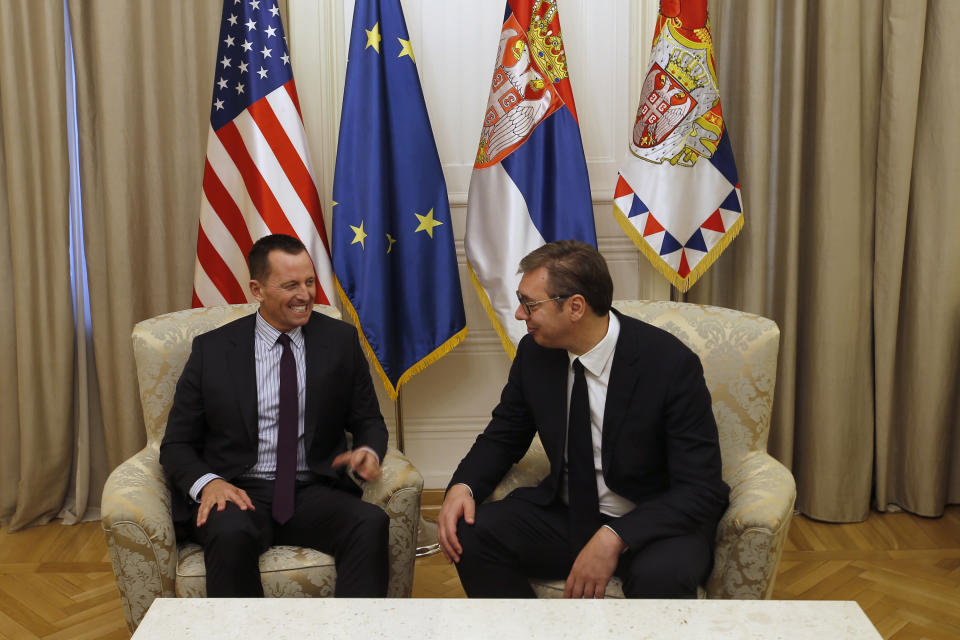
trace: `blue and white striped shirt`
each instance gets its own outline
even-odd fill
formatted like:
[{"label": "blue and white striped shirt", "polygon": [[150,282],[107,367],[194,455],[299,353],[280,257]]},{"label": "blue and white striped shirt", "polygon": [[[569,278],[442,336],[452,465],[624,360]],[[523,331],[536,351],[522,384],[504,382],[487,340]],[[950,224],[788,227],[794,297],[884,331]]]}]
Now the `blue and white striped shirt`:
[{"label": "blue and white striped shirt", "polygon": [[[279,426],[279,390],[280,360],[283,353],[283,346],[277,342],[281,332],[265,321],[258,312],[256,317],[255,354],[258,400],[258,455],[256,464],[243,475],[272,481],[275,477],[277,462],[277,446]],[[304,443],[305,382],[306,371],[304,337],[300,326],[286,333],[290,338],[296,366],[298,406],[297,449],[297,480],[306,480],[309,476]]]}]

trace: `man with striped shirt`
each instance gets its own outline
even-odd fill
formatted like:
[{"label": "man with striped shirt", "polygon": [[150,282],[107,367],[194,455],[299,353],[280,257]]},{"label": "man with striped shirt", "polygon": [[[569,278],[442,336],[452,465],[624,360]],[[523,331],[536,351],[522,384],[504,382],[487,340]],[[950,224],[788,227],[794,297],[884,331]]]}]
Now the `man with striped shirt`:
[{"label": "man with striped shirt", "polygon": [[[385,597],[388,571],[388,517],[381,508],[361,501],[361,488],[347,475],[348,469],[365,482],[378,479],[388,436],[354,326],[312,311],[316,290],[314,266],[303,244],[296,238],[277,234],[256,241],[248,256],[251,294],[261,303],[258,312],[197,337],[177,387],[160,452],[160,462],[176,489],[173,494],[174,517],[186,535],[204,547],[208,597],[244,597],[263,596],[257,557],[271,545],[286,544],[310,547],[334,555],[337,571],[335,595],[346,597]],[[348,450],[347,431],[353,435],[353,448]]]}]

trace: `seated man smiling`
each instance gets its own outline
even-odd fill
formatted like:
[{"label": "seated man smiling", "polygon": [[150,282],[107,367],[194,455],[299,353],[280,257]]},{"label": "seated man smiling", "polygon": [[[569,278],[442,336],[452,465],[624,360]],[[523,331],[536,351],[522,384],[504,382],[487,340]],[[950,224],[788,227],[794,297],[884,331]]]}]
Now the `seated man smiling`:
[{"label": "seated man smiling", "polygon": [[[378,479],[388,435],[354,327],[313,311],[316,289],[314,264],[301,241],[286,235],[271,235],[258,240],[249,252],[250,292],[260,304],[258,312],[197,337],[177,386],[160,451],[160,462],[175,488],[173,499],[174,520],[184,525],[188,536],[203,546],[208,597],[242,597],[263,596],[257,557],[271,545],[284,544],[310,547],[334,555],[337,572],[335,596],[385,597],[388,577],[388,516],[380,507],[361,501],[361,490],[346,472],[348,468],[365,481]],[[353,450],[347,448],[346,432],[353,435]]]},{"label": "seated man smiling", "polygon": [[[603,597],[611,576],[621,576],[627,598],[693,598],[711,570],[715,528],[727,505],[729,490],[723,479],[717,429],[699,357],[671,334],[611,309],[613,284],[604,259],[593,247],[577,241],[559,241],[537,248],[521,261],[516,317],[526,323],[529,334],[520,341],[506,384],[491,419],[453,475],[437,521],[441,550],[455,564],[468,597],[535,597],[528,578],[566,578],[564,597]],[[539,435],[550,462],[550,472],[538,486],[517,489],[501,501],[482,504],[509,468],[525,454],[535,434]]]}]

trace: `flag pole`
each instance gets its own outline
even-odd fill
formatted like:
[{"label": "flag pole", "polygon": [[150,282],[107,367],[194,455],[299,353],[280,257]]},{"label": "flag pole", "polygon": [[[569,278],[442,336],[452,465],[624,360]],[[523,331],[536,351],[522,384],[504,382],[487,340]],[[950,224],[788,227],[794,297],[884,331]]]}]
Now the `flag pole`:
[{"label": "flag pole", "polygon": [[[416,557],[423,557],[435,554],[440,551],[437,533],[437,523],[425,520],[421,511],[419,518]],[[397,396],[394,404],[395,408],[396,440],[398,449],[405,455],[402,414],[402,386],[397,391]]]},{"label": "flag pole", "polygon": [[674,302],[680,302],[687,303],[687,292],[682,292],[672,284],[670,286],[670,300]]},{"label": "flag pole", "polygon": [[396,399],[394,403],[395,411],[395,434],[397,447],[401,452],[405,454],[404,430],[403,426],[401,400],[402,394],[402,388],[398,388]]}]

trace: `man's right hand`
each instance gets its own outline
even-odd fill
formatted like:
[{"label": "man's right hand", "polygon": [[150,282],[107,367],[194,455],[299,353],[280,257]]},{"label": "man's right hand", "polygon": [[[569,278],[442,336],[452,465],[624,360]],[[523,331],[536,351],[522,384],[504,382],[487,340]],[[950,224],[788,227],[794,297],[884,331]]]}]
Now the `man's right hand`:
[{"label": "man's right hand", "polygon": [[444,500],[437,520],[438,528],[438,538],[442,551],[449,561],[458,563],[463,550],[456,535],[457,525],[461,517],[470,525],[474,524],[475,508],[475,502],[468,487],[463,484],[456,484],[448,490]]},{"label": "man's right hand", "polygon": [[215,507],[217,511],[224,511],[227,501],[235,503],[241,510],[255,510],[255,507],[245,491],[220,478],[215,478],[202,487],[200,498],[200,504],[197,515],[197,527],[203,526],[206,522],[209,514]]}]

